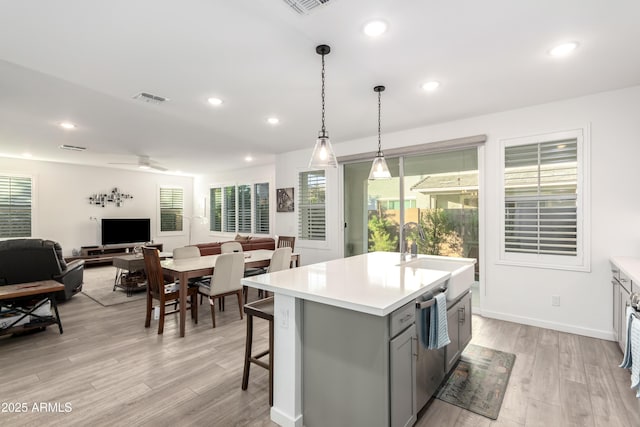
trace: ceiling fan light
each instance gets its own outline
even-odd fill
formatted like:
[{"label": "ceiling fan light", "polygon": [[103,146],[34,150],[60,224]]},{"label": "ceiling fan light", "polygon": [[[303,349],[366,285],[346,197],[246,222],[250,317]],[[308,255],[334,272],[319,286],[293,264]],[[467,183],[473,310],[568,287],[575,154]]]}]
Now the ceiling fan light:
[{"label": "ceiling fan light", "polygon": [[314,147],[309,164],[309,168],[320,168],[337,167],[337,163],[328,134],[321,131]]},{"label": "ceiling fan light", "polygon": [[369,176],[369,180],[384,179],[391,179],[391,174],[390,172],[383,154],[379,153],[374,159],[370,172]]}]

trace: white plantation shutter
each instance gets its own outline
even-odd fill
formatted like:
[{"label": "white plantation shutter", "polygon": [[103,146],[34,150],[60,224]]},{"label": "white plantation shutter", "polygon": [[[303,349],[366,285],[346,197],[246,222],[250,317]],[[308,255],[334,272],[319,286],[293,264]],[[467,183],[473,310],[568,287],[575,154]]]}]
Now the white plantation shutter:
[{"label": "white plantation shutter", "polygon": [[222,232],[222,188],[218,187],[219,188],[210,188],[210,231]]},{"label": "white plantation shutter", "polygon": [[251,233],[251,185],[238,185],[238,203],[237,207],[238,221],[238,232],[242,232]]},{"label": "white plantation shutter", "polygon": [[325,200],[326,182],[325,171],[300,172],[299,176],[299,235],[301,239],[310,240],[325,240],[326,234],[326,223]]},{"label": "white plantation shutter", "polygon": [[0,238],[31,237],[32,213],[32,181],[30,177],[8,176],[0,176]]},{"label": "white plantation shutter", "polygon": [[224,205],[223,209],[224,213],[223,219],[224,223],[224,232],[236,232],[236,186],[226,186],[223,191],[224,193]]},{"label": "white plantation shutter", "polygon": [[160,231],[162,232],[183,231],[183,213],[184,205],[183,188],[160,188]]},{"label": "white plantation shutter", "polygon": [[254,185],[254,204],[255,226],[255,234],[269,234],[269,183],[260,183]]},{"label": "white plantation shutter", "polygon": [[578,249],[578,144],[576,139],[569,139],[505,147],[504,181],[505,195],[504,251],[511,253],[526,253],[544,255],[577,256]]}]

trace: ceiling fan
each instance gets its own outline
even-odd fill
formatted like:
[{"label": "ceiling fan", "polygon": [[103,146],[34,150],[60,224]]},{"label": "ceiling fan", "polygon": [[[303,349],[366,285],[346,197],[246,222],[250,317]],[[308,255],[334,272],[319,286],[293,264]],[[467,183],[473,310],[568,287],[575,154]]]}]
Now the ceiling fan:
[{"label": "ceiling fan", "polygon": [[167,171],[168,169],[155,162],[151,161],[149,157],[150,156],[140,155],[139,154],[137,163],[108,163],[114,165],[128,165],[137,166],[141,169],[152,169],[160,171]]}]

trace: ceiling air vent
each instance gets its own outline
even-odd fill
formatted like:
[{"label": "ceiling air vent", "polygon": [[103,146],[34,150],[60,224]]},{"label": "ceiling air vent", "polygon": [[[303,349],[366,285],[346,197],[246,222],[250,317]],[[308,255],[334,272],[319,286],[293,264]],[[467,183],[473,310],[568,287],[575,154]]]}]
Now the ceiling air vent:
[{"label": "ceiling air vent", "polygon": [[84,151],[88,148],[84,147],[71,145],[63,144],[64,145],[60,145],[59,148],[62,149],[73,151]]},{"label": "ceiling air vent", "polygon": [[305,15],[309,13],[314,9],[329,2],[331,0],[282,0],[297,13],[301,15]]},{"label": "ceiling air vent", "polygon": [[143,101],[155,104],[160,104],[170,100],[169,99],[161,96],[155,95],[148,93],[142,92],[132,97],[134,98],[132,99],[137,99]]}]

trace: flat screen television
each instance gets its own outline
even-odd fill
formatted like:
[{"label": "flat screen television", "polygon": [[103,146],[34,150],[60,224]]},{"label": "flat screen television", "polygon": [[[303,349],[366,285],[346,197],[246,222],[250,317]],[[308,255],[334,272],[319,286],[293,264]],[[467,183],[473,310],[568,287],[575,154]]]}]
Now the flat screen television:
[{"label": "flat screen television", "polygon": [[141,243],[150,241],[150,218],[119,218],[117,219],[102,219],[101,227],[102,245],[132,243]]}]

